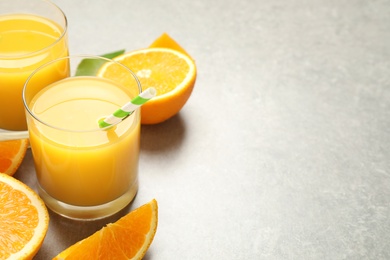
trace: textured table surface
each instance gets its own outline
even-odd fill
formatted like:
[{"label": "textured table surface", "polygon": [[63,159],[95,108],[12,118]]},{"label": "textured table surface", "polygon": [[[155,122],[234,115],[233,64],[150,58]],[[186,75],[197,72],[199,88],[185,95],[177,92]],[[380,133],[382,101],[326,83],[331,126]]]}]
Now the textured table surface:
[{"label": "textured table surface", "polygon": [[[67,220],[52,214],[48,235],[36,259],[49,259],[73,243],[89,235],[111,221],[154,198],[159,201],[159,224],[157,235],[144,259],[390,259],[390,1],[334,0],[233,0],[229,1],[119,0],[76,1],[54,0],[66,13],[69,23],[70,54],[101,54],[124,48],[128,51],[146,47],[163,32],[167,32],[183,46],[196,60],[198,75],[194,92],[183,110],[175,117],[163,124],[143,127],[140,164],[140,189],[134,202],[122,212],[108,219],[87,223]],[[29,152],[16,176],[35,188],[35,176],[31,154]]]}]

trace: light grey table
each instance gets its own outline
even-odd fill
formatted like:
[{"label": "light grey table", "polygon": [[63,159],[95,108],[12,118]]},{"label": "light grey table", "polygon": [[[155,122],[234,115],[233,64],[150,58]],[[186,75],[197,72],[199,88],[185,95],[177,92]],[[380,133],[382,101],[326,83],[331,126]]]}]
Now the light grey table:
[{"label": "light grey table", "polygon": [[[146,47],[163,32],[169,33],[195,58],[198,69],[197,82],[191,98],[179,115],[162,124],[142,127],[142,148],[140,162],[140,189],[134,202],[124,211],[108,219],[85,223],[67,220],[52,214],[48,235],[36,259],[49,259],[67,247],[129,211],[155,198],[159,201],[159,223],[157,235],[144,259],[390,259],[390,1],[334,0],[236,0],[226,1],[154,0],[78,1],[54,0],[67,15],[69,22],[69,40],[71,54],[101,54],[124,48],[128,51]],[[31,155],[29,152],[16,176],[35,188],[35,178]]]}]

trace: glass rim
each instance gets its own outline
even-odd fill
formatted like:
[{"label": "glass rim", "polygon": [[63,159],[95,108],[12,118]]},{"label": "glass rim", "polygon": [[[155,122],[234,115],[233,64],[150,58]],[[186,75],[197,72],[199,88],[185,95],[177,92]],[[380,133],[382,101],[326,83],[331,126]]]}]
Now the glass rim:
[{"label": "glass rim", "polygon": [[[41,53],[46,51],[54,46],[58,43],[64,38],[67,33],[68,29],[68,21],[66,16],[62,9],[57,5],[51,1],[49,0],[40,0],[41,2],[45,2],[47,3],[56,9],[61,14],[64,19],[64,26],[61,34],[54,42],[47,46],[41,49],[27,53],[18,55],[0,55],[0,59],[13,59],[17,58],[20,59],[38,55]],[[32,13],[19,13],[22,14],[34,14]],[[41,17],[48,18],[43,16],[39,15]],[[0,0],[1,1],[7,1],[5,0]],[[0,14],[1,17],[3,15],[1,14]]]},{"label": "glass rim", "polygon": [[[48,127],[61,131],[72,133],[85,133],[92,132],[103,131],[116,126],[122,123],[126,119],[124,119],[117,123],[103,128],[100,128],[97,123],[97,127],[93,129],[83,130],[74,130],[58,127],[48,123],[42,120],[32,111],[27,103],[25,94],[27,86],[32,77],[38,73],[42,69],[56,62],[63,60],[69,60],[77,58],[81,60],[87,58],[104,60],[107,62],[112,62],[120,66],[131,74],[137,84],[138,94],[142,93],[142,89],[140,81],[135,73],[129,68],[121,63],[105,57],[94,55],[81,54],[79,55],[72,55],[59,58],[48,62],[40,66],[33,71],[29,76],[25,82],[22,91],[22,100],[26,111],[36,120],[40,123]],[[131,116],[141,110],[138,107]],[[69,76],[65,78],[81,77],[79,76]]]}]

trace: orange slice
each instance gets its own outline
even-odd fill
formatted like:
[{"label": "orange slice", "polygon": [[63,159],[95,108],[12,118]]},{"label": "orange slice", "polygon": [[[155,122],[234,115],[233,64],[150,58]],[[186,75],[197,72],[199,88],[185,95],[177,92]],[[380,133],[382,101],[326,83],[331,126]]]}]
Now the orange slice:
[{"label": "orange slice", "polygon": [[158,207],[156,199],[148,203],[129,213],[114,223],[109,224],[87,238],[76,243],[57,255],[53,260],[92,259],[96,260],[111,259],[121,260],[134,259],[142,259],[152,242],[157,229],[158,217]]},{"label": "orange slice", "polygon": [[48,230],[49,218],[48,212],[43,201],[40,198],[33,190],[23,183],[16,179],[3,173],[0,173],[0,259],[32,259],[41,246]]},{"label": "orange slice", "polygon": [[20,140],[4,141],[0,142],[0,172],[10,175],[13,175],[17,170],[22,162],[27,150],[28,146],[28,139],[24,139]]},{"label": "orange slice", "polygon": [[[157,96],[142,106],[141,111],[141,124],[155,124],[160,123],[176,115],[183,107],[191,95],[196,79],[196,67],[194,61],[188,56],[176,50],[165,48],[149,48],[126,53],[113,59],[123,64],[135,72],[139,79],[143,90],[153,86],[157,91]],[[120,80],[121,75],[115,75],[116,71],[115,66],[109,65],[113,63],[107,63],[100,70],[99,75],[112,79],[118,78]]]}]

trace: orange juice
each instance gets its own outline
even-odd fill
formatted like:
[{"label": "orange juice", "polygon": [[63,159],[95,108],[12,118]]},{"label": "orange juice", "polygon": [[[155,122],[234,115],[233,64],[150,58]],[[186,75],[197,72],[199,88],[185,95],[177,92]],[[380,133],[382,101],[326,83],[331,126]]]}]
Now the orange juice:
[{"label": "orange juice", "polygon": [[[65,29],[52,21],[39,16],[24,14],[0,15],[0,128],[11,130],[26,130],[27,128],[22,98],[22,89],[26,80],[33,70],[53,59],[68,55],[67,39]],[[53,81],[63,77],[63,72],[59,72],[55,70],[47,70],[46,79]]]},{"label": "orange juice", "polygon": [[97,127],[99,119],[112,113],[130,100],[132,96],[128,90],[106,79],[86,76],[63,79],[50,85],[36,94],[29,104],[29,108],[36,118],[29,118],[30,141],[39,183],[42,189],[53,198],[64,203],[77,206],[92,206],[107,203],[116,199],[124,194],[130,194],[133,198],[137,190],[137,179],[140,136],[140,114],[138,110],[122,122],[107,130],[102,130]]}]

